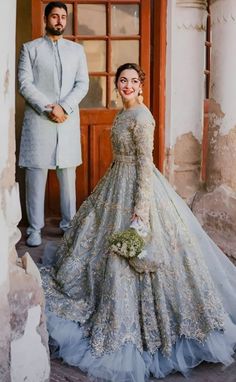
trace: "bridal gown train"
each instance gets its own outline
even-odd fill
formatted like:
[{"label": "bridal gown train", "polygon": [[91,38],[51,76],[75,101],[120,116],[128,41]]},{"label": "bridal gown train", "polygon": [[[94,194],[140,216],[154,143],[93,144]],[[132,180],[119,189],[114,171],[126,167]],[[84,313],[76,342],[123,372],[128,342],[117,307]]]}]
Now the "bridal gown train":
[{"label": "bridal gown train", "polygon": [[[236,342],[236,268],[206,234],[186,204],[178,195],[155,167],[152,160],[154,121],[150,112],[143,104],[132,109],[120,111],[115,119],[112,130],[113,162],[93,192],[82,205],[73,219],[71,228],[66,232],[58,249],[56,262],[53,268],[41,267],[41,273],[45,290],[48,327],[51,340],[57,347],[57,355],[69,364],[77,366],[94,380],[120,382],[143,382],[151,376],[161,378],[175,371],[185,373],[203,361],[220,362],[226,365],[231,364]],[[156,264],[155,269],[140,273],[125,259],[109,253],[107,246],[107,237],[113,232],[128,229],[133,212],[141,217],[151,233],[147,248]]]}]

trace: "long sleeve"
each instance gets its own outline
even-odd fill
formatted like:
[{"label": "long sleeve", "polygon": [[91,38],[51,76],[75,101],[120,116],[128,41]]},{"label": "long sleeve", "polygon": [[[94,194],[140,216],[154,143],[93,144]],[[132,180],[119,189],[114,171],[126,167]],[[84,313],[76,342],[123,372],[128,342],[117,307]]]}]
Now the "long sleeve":
[{"label": "long sleeve", "polygon": [[152,190],[153,157],[152,155],[153,147],[153,140],[154,126],[155,124],[153,119],[147,119],[147,115],[139,115],[135,123],[133,130],[133,134],[136,151],[137,163],[137,188],[135,198],[135,202],[134,213],[142,219],[145,224],[148,224],[149,219],[150,201]]},{"label": "long sleeve", "polygon": [[71,114],[81,101],[84,98],[88,91],[89,80],[88,73],[86,57],[84,51],[84,50],[81,46],[81,56],[75,79],[74,85],[71,91],[64,99],[60,101],[60,104],[67,113],[67,114]]},{"label": "long sleeve", "polygon": [[24,98],[33,108],[36,112],[40,114],[45,111],[45,106],[51,103],[48,99],[42,92],[38,90],[34,83],[33,71],[28,49],[25,45],[23,45],[21,51],[20,55],[18,68],[18,72],[19,92]]}]

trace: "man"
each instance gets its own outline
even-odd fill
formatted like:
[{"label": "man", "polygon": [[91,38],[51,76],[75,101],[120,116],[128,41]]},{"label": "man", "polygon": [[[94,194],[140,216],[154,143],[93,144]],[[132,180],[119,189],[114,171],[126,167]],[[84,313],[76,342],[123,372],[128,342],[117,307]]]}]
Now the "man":
[{"label": "man", "polygon": [[67,19],[67,8],[64,3],[56,1],[50,3],[45,7],[44,20],[46,27],[46,35],[23,45],[20,56],[18,77],[19,81],[19,90],[26,102],[20,149],[19,165],[26,168],[26,207],[29,225],[27,229],[27,246],[37,246],[41,244],[41,230],[44,225],[44,203],[45,191],[48,169],[56,169],[60,187],[60,202],[62,218],[60,222],[61,229],[65,231],[69,227],[69,223],[76,211],[75,174],[76,166],[81,164],[80,130],[78,105],[88,91],[88,74],[86,61],[83,46],[62,38],[66,25]]}]

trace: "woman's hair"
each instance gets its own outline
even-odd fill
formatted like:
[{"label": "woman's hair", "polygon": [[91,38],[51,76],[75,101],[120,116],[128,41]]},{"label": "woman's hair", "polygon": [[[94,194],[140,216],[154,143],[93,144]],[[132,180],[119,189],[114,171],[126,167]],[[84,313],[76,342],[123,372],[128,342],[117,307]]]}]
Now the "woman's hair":
[{"label": "woman's hair", "polygon": [[47,18],[51,12],[53,8],[63,8],[66,12],[68,15],[67,5],[60,1],[53,1],[49,3],[48,3],[45,8],[44,12],[44,16]]},{"label": "woman's hair", "polygon": [[145,79],[145,74],[143,70],[142,70],[138,64],[134,63],[126,63],[118,67],[117,72],[116,70],[115,78],[114,83],[115,81],[115,86],[117,87],[118,80],[120,76],[121,72],[127,69],[131,69],[135,70],[138,74],[140,82],[143,84],[143,83]]}]

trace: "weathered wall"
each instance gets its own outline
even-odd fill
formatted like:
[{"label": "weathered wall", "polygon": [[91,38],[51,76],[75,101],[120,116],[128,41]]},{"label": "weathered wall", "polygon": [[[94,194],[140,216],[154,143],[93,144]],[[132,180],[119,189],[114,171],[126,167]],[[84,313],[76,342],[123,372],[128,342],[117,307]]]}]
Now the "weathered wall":
[{"label": "weathered wall", "polygon": [[16,267],[12,267],[10,278],[10,291],[9,295],[11,332],[10,359],[11,382],[22,382],[27,381],[44,382],[49,381],[50,368],[49,364],[48,339],[45,323],[44,308],[44,300],[39,273],[30,255],[26,254],[23,259],[23,268],[21,263]]},{"label": "weathered wall", "polygon": [[43,295],[38,271],[30,256],[24,256],[24,266],[17,256],[15,245],[21,236],[17,225],[21,218],[21,211],[18,185],[15,181],[15,32],[16,10],[16,0],[9,0],[0,3],[0,44],[1,48],[0,63],[0,112],[1,118],[0,131],[0,244],[1,265],[0,270],[0,315],[1,319],[0,332],[0,382],[14,382],[33,381],[41,382],[48,381],[50,372],[46,329],[43,311]]},{"label": "weathered wall", "polygon": [[236,78],[234,74],[236,65],[236,46],[234,42],[236,37],[236,4],[235,0],[215,0],[211,2],[212,36],[211,65],[211,77],[209,111],[209,126],[206,181],[206,191],[197,196],[194,206],[194,211],[208,232],[216,242],[227,254],[236,258],[236,145],[236,115],[235,108]]},{"label": "weathered wall", "polygon": [[166,147],[165,174],[178,193],[188,201],[191,199],[200,186],[201,145],[203,124],[204,78],[204,55],[206,12],[206,2],[198,0],[193,1],[181,0],[168,2],[167,45],[166,99],[166,138],[165,136]]},{"label": "weathered wall", "polygon": [[[9,203],[14,200],[17,192],[17,187],[15,183],[14,164],[14,151],[15,149],[14,136],[14,53],[8,50],[9,41],[14,41],[15,5],[15,0],[10,0],[1,7],[0,18],[0,29],[1,51],[6,53],[0,55],[0,113],[1,117],[0,130],[0,228],[1,257],[0,278],[0,314],[1,318],[0,333],[0,381],[5,382],[10,381],[10,371],[9,367],[10,357],[10,339],[11,335],[10,320],[10,312],[8,296],[10,290],[9,271],[9,256],[13,255],[9,253],[10,241],[10,235],[15,233],[19,238],[16,228],[10,232],[11,228],[8,219],[10,220],[6,213]],[[18,208],[15,212],[17,217],[18,212]],[[9,28],[12,22],[13,27]]]},{"label": "weathered wall", "polygon": [[[22,44],[32,39],[32,27],[31,4],[31,0],[17,0],[16,21],[16,31],[17,29],[16,38],[16,67],[18,63],[20,49]],[[19,94],[16,86],[16,158],[18,161],[20,139],[22,124],[24,109],[24,99]],[[26,222],[25,194],[24,174],[24,170],[16,166],[16,179],[19,184],[20,192],[20,198],[22,209],[22,217],[24,222]]]}]

